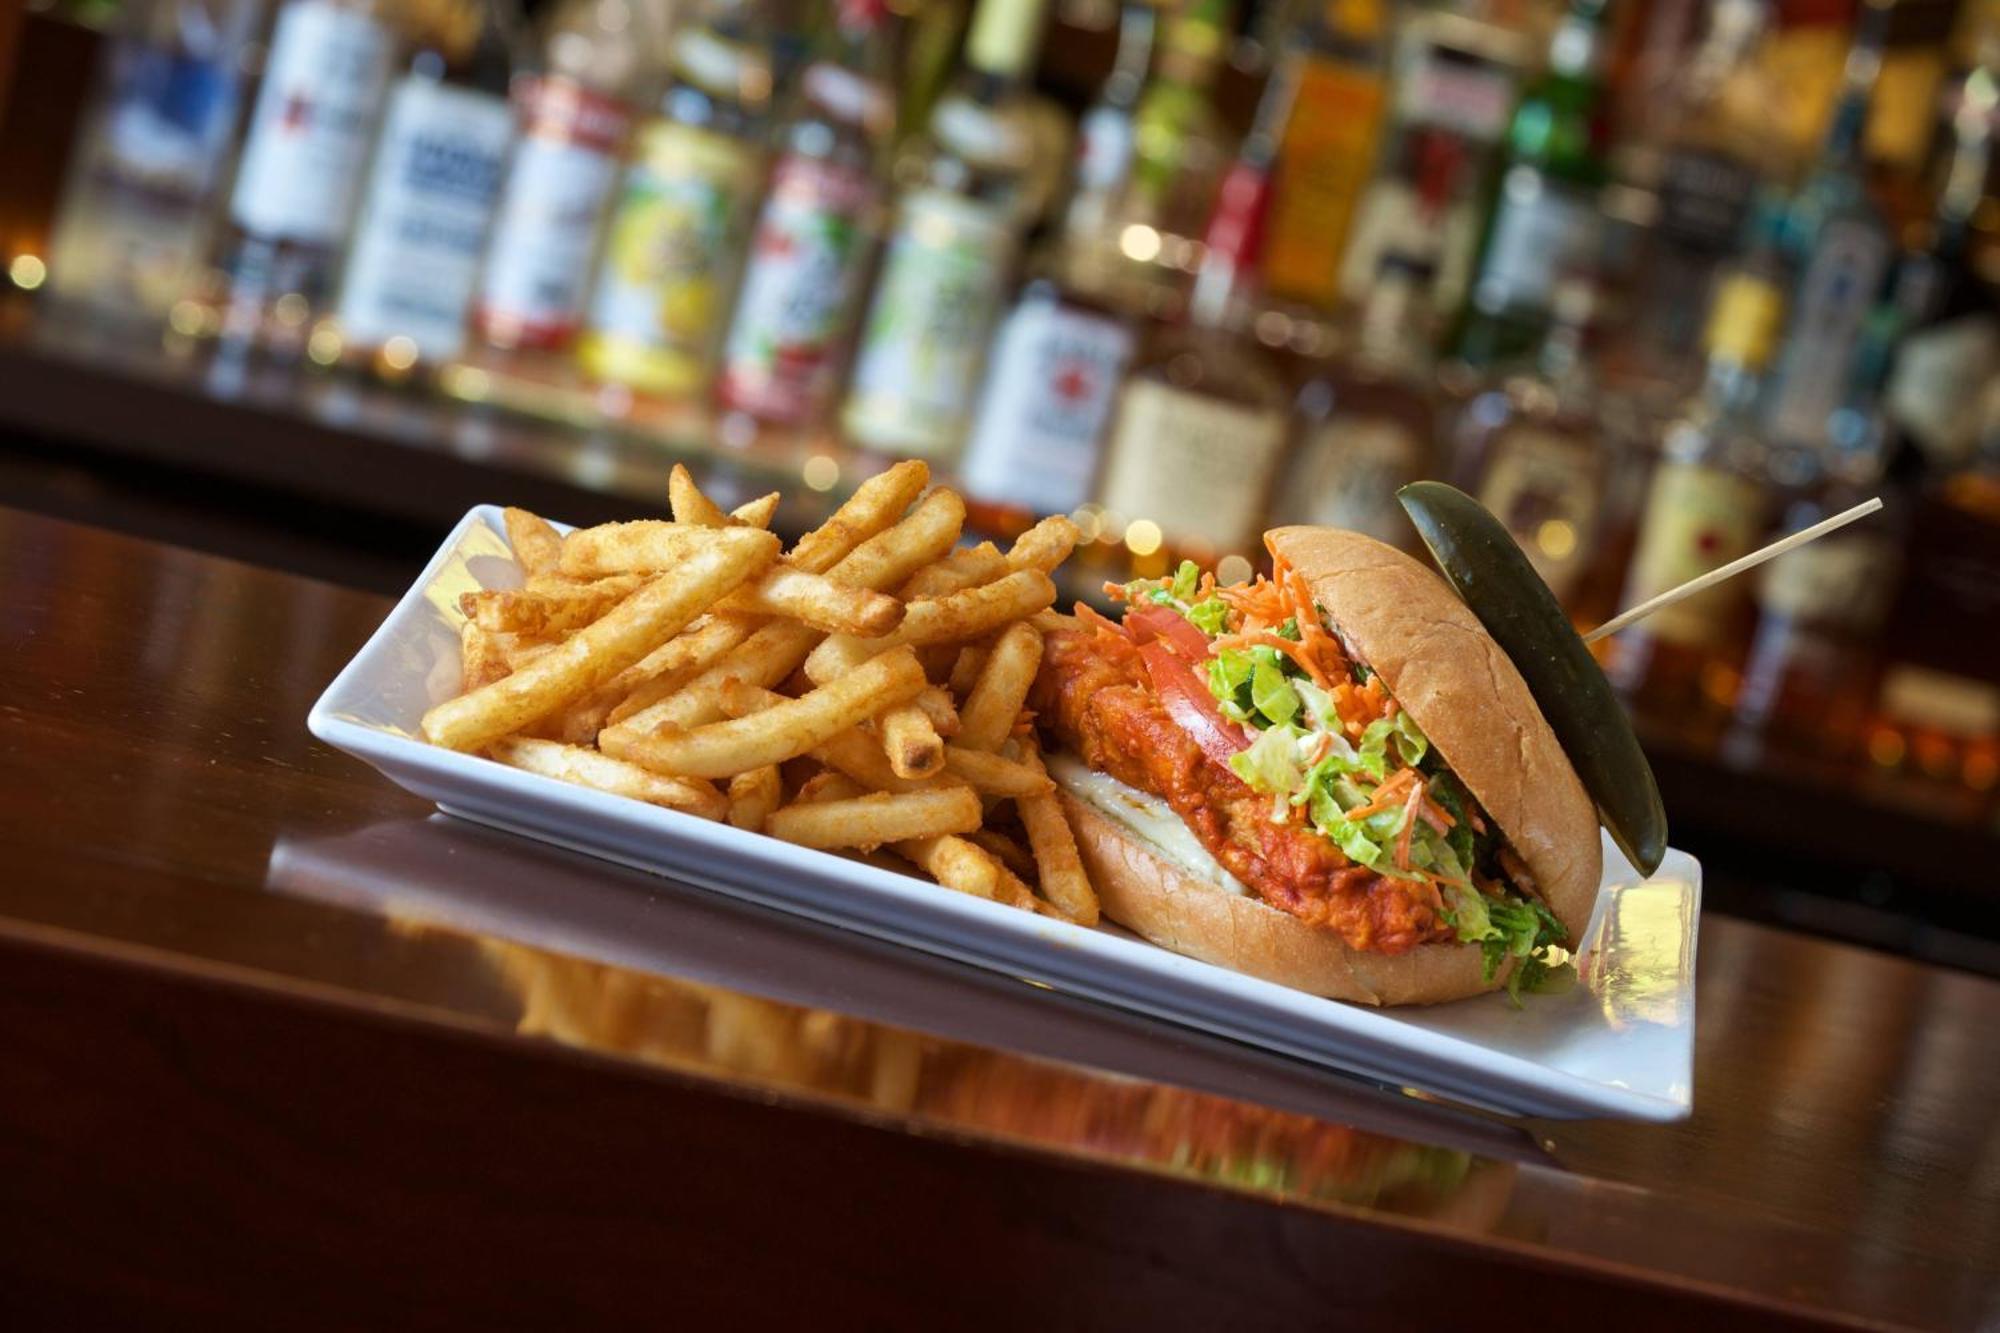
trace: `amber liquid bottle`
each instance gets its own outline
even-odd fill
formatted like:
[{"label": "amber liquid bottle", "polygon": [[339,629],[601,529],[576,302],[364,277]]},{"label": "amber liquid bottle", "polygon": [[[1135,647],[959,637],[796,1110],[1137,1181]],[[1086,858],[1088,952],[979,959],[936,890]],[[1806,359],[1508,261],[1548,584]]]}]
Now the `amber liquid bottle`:
[{"label": "amber liquid bottle", "polygon": [[[1768,520],[1764,474],[1768,460],[1758,418],[1764,374],[1771,360],[1783,308],[1782,294],[1765,273],[1750,268],[1729,276],[1720,287],[1704,340],[1708,356],[1705,384],[1668,428],[1640,521],[1636,547],[1622,602],[1637,604],[1748,553],[1763,534]],[[1638,711],[1686,720],[1730,706],[1735,693],[1753,614],[1749,587],[1741,579],[1726,581],[1653,614],[1613,640],[1606,674]]]}]

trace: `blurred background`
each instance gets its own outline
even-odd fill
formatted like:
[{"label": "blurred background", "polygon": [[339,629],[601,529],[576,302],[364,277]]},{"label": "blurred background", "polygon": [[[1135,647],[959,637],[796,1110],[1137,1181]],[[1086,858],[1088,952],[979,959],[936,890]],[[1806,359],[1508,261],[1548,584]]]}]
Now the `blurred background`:
[{"label": "blurred background", "polygon": [[1581,627],[1874,493],[1887,512],[1659,615],[1601,646],[1658,769],[1677,841],[1708,863],[1708,906],[2000,976],[2000,222],[1992,144],[2000,121],[2000,3],[1995,0],[1157,0],[406,0],[79,0],[0,11],[0,500],[384,592],[400,592],[469,503],[500,499],[579,523],[662,512],[667,468],[684,460],[722,501],[784,489],[779,527],[797,532],[888,459],[918,455],[968,493],[980,532],[1005,538],[1046,513],[1073,513],[1089,539],[1068,573],[1074,597],[1191,557],[1245,578],[1272,523],[1331,523],[1414,546],[1393,491],[1427,475],[1457,482],[1499,514]]}]

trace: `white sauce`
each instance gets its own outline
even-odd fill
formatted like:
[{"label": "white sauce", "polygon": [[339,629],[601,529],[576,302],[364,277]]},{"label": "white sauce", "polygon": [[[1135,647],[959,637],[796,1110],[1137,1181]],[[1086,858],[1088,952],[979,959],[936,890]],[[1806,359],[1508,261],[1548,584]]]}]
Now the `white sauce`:
[{"label": "white sauce", "polygon": [[1092,770],[1070,754],[1047,755],[1045,764],[1052,778],[1066,791],[1144,840],[1153,851],[1182,871],[1225,892],[1247,896],[1247,889],[1216,860],[1162,798],[1134,789],[1105,774]]}]

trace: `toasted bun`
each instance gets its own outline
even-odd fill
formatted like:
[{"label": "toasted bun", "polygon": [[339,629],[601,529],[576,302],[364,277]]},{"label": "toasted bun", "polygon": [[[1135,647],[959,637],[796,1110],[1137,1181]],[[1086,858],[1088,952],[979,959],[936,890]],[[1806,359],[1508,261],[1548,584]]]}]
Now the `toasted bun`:
[{"label": "toasted bun", "polygon": [[[1483,978],[1481,950],[1467,945],[1427,945],[1396,956],[1350,949],[1339,936],[1176,866],[1157,853],[1151,844],[1060,786],[1058,793],[1076,836],[1079,850],[1106,917],[1166,949],[1316,995],[1377,1005],[1430,1004],[1490,990]],[[1511,959],[1491,985],[1503,983]]]},{"label": "toasted bun", "polygon": [[1515,665],[1439,575],[1397,549],[1357,533],[1294,525],[1267,533],[1268,549],[1305,578],[1338,632],[1385,684],[1493,820],[1526,864],[1548,906],[1577,942],[1587,924],[1601,881],[1601,843],[1595,809]]}]

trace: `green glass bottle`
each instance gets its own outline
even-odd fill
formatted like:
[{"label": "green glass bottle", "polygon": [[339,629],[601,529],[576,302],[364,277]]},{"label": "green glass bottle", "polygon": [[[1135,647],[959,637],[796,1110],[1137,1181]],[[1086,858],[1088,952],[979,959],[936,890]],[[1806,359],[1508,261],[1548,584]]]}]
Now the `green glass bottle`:
[{"label": "green glass bottle", "polygon": [[1607,178],[1604,60],[1610,36],[1605,22],[1610,0],[1572,0],[1551,39],[1546,71],[1528,86],[1514,112],[1494,181],[1473,281],[1451,341],[1453,355],[1477,368],[1523,356],[1539,344],[1549,322],[1557,281],[1566,273],[1593,267],[1602,239],[1598,196]]}]

